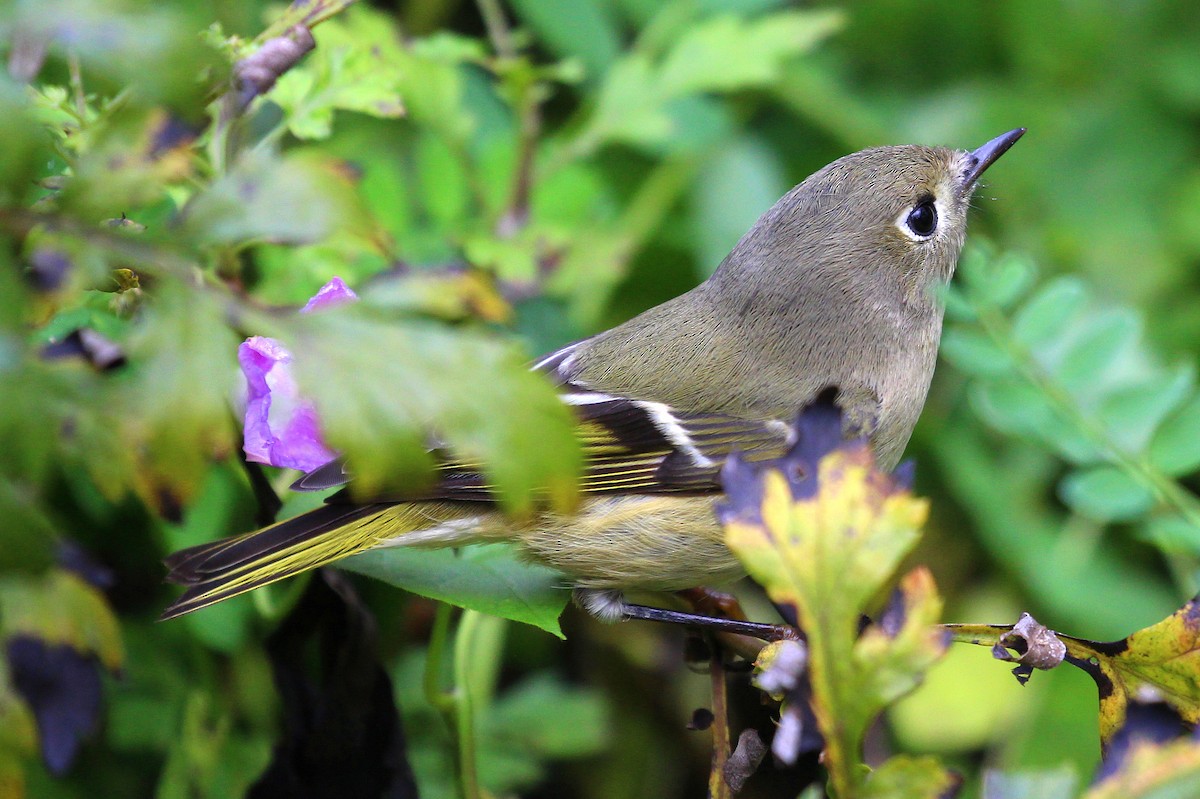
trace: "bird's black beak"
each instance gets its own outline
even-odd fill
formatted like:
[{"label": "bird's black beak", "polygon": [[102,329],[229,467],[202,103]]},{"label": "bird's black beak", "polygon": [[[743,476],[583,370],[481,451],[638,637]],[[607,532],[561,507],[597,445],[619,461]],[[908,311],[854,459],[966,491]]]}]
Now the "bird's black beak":
[{"label": "bird's black beak", "polygon": [[970,188],[988,167],[1012,147],[1026,132],[1026,128],[1017,128],[1001,135],[991,140],[971,153],[968,159],[968,166],[964,172],[962,185],[964,189]]}]

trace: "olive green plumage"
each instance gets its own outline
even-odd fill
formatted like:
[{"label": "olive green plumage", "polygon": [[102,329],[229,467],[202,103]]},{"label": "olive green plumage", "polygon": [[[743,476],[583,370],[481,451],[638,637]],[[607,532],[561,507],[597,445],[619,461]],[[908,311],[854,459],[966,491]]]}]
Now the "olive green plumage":
[{"label": "olive green plumage", "polygon": [[[752,459],[782,454],[791,417],[824,389],[835,386],[849,427],[868,434],[883,468],[897,464],[921,410],[933,374],[943,315],[936,288],[951,278],[965,237],[967,212],[978,175],[1020,137],[1017,129],[972,152],[919,146],[882,147],[855,153],[826,166],[789,192],[757,221],[706,283],[606,332],[553,353],[534,366],[554,379],[580,418],[579,436],[587,458],[582,504],[575,514],[545,513],[518,523],[499,514],[469,465],[446,463],[439,487],[419,498],[351,505],[344,492],[320,509],[250,534],[179,552],[168,560],[169,578],[189,587],[163,617],[180,615],[270,582],[379,546],[441,547],[496,540],[514,542],[526,557],[556,567],[581,588],[674,590],[733,579],[742,571],[725,546],[711,507],[719,492],[717,473],[725,455],[736,449]],[[339,466],[321,468],[313,483],[343,482]]]}]

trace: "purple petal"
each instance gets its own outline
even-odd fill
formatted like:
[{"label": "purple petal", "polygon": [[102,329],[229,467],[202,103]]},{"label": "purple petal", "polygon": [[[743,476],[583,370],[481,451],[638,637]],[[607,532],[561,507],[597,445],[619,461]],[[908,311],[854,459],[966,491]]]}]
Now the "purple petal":
[{"label": "purple petal", "polygon": [[338,454],[325,446],[321,437],[318,417],[312,404],[300,396],[290,369],[291,355],[280,343],[267,337],[254,336],[239,346],[238,359],[247,383],[247,400],[244,421],[244,450],[249,461],[310,471],[336,458]]},{"label": "purple petal", "polygon": [[357,294],[347,286],[340,277],[334,277],[319,290],[306,304],[301,310],[302,313],[352,302],[358,299]]},{"label": "purple petal", "polygon": [[[291,371],[292,355],[277,340],[255,335],[239,346],[238,357],[247,385],[243,448],[249,461],[310,471],[336,458],[337,453],[325,446],[320,431],[320,423],[315,407],[300,395]],[[302,313],[355,301],[359,297],[338,277],[334,277],[301,309]]]}]

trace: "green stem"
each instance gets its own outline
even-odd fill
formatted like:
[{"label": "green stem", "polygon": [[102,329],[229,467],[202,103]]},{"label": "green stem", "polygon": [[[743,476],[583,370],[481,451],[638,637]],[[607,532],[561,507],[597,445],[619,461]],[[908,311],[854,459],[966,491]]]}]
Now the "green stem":
[{"label": "green stem", "polygon": [[477,713],[488,706],[495,687],[506,626],[504,620],[473,611],[465,611],[459,622],[454,641],[453,686],[445,689],[441,684],[450,632],[451,605],[439,604],[429,644],[424,677],[424,688],[427,700],[442,715],[454,741],[454,760],[460,794],[465,799],[485,799],[488,795],[479,784],[477,767],[478,757]]},{"label": "green stem", "polygon": [[[462,775],[466,769],[459,735],[461,694],[457,688],[444,689],[441,684],[452,616],[455,608],[445,603],[438,603],[426,656],[423,684],[426,700],[442,717],[454,742],[452,753],[456,772]],[[468,793],[465,780],[460,780],[459,787],[460,796],[470,799],[477,797],[477,793]]]},{"label": "green stem", "polygon": [[472,611],[465,611],[460,621],[455,643],[455,661],[454,666],[458,714],[456,730],[460,786],[466,799],[479,799],[481,795],[477,771],[477,739],[475,733],[475,703],[472,695],[469,651],[477,635],[482,614]]},{"label": "green stem", "polygon": [[429,704],[440,711],[452,708],[453,698],[441,688],[440,684],[453,607],[444,603],[437,603],[436,610],[426,656],[423,684],[426,699]]}]

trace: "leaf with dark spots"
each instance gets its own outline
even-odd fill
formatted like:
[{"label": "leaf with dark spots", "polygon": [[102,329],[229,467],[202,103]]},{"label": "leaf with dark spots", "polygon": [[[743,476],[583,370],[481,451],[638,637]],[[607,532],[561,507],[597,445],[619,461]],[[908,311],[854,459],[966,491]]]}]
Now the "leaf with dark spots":
[{"label": "leaf with dark spots", "polygon": [[58,565],[63,569],[74,574],[95,588],[106,591],[115,585],[115,576],[112,570],[95,560],[84,548],[72,541],[64,539],[57,543],[55,555]]},{"label": "leaf with dark spots", "polygon": [[1025,613],[1017,626],[954,624],[944,626],[957,641],[992,646],[996,658],[1021,663],[1013,673],[1022,684],[1028,680],[1033,668],[1053,668],[1064,660],[1087,673],[1097,685],[1099,702],[1101,745],[1107,755],[1115,735],[1125,726],[1128,713],[1134,702],[1162,702],[1190,726],[1200,724],[1200,600],[1198,596],[1166,619],[1117,641],[1097,642],[1059,634],[1038,625]]},{"label": "leaf with dark spots", "polygon": [[55,291],[63,287],[73,267],[72,262],[68,255],[58,250],[46,248],[38,248],[29,257],[29,263],[25,275],[28,282],[38,291],[47,292]]},{"label": "leaf with dark spots", "polygon": [[118,368],[126,363],[126,356],[122,347],[102,334],[90,328],[80,328],[71,332],[66,336],[43,347],[41,354],[45,360],[55,360],[77,358],[83,360],[98,371],[105,371]]},{"label": "leaf with dark spots", "polygon": [[[807,639],[806,651],[795,641],[776,642],[764,648],[756,661],[758,687],[785,700],[771,750],[785,763],[796,762],[802,735],[801,700],[793,694],[803,684],[811,684],[811,706],[825,742],[824,760],[837,795],[866,795],[862,790],[877,790],[876,795],[936,796],[950,785],[950,776],[928,760],[898,762],[871,781],[855,765],[870,723],[886,705],[913,689],[949,644],[947,635],[934,626],[942,607],[929,571],[918,568],[904,576],[883,621],[860,628],[860,619],[917,542],[929,507],[876,467],[872,452],[865,440],[843,441],[843,417],[830,397],[803,412],[794,427],[795,443],[783,458],[753,464],[731,457],[722,475],[727,499],[718,509],[728,545],[775,604],[794,608]],[[904,786],[905,794],[886,793],[892,786]]]},{"label": "leaf with dark spots", "polygon": [[1132,701],[1149,695],[1161,700],[1191,726],[1200,722],[1200,597],[1194,599],[1162,621],[1115,642],[1096,642],[1062,636],[1071,662],[1087,671],[1097,683],[1100,695],[1100,715],[1101,739],[1106,751],[1118,731],[1124,726]]},{"label": "leaf with dark spots", "polygon": [[70,768],[76,757],[83,740],[96,730],[102,705],[101,666],[96,657],[82,653],[69,645],[55,645],[31,636],[19,635],[8,639],[6,652],[12,683],[33,713],[37,723],[41,753],[48,770],[54,775],[62,775]]},{"label": "leaf with dark spots", "polygon": [[1144,743],[1163,744],[1186,735],[1189,730],[1183,719],[1168,705],[1161,703],[1144,703],[1134,701],[1127,706],[1125,721],[1109,741],[1106,756],[1095,776],[1096,781],[1102,781],[1124,769],[1137,746]]}]

